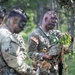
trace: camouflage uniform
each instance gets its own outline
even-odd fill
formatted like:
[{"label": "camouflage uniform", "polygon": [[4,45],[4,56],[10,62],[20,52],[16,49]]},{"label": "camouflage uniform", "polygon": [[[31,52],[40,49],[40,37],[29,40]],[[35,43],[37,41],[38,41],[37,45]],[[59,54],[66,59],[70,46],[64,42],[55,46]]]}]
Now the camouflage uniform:
[{"label": "camouflage uniform", "polygon": [[26,73],[29,68],[30,70],[30,68],[24,61],[24,60],[26,57],[25,46],[24,42],[22,38],[19,34],[12,34],[9,28],[5,25],[1,27],[0,30],[0,75],[28,75]]},{"label": "camouflage uniform", "polygon": [[[55,40],[58,40],[61,37],[61,33],[58,30],[51,30],[49,33],[46,33],[43,30],[41,26],[35,30],[34,30],[34,32],[31,33],[31,35],[29,36],[28,45],[30,46],[28,47],[28,52],[31,59],[35,60],[35,59],[40,59],[43,56],[43,50],[46,50],[46,52],[49,51],[53,44],[54,45],[54,42],[51,40],[51,35],[55,35],[55,40],[54,40],[55,41]],[[54,50],[55,51],[50,53],[50,56],[54,56],[55,57],[59,55],[57,54],[56,49]],[[56,75],[56,70],[50,72],[50,75]],[[50,63],[53,63],[55,61],[54,58],[52,58],[50,59],[51,62]],[[58,61],[57,61],[57,65],[58,65]],[[53,69],[54,69],[54,66],[53,66]],[[53,53],[54,53],[54,54]]]}]

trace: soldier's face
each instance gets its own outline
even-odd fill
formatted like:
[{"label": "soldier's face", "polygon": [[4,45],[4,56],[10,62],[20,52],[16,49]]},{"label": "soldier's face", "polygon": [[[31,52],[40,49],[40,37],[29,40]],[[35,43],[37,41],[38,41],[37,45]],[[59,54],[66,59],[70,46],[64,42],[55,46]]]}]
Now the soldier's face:
[{"label": "soldier's face", "polygon": [[[17,33],[21,32],[21,31],[25,29],[20,28],[18,25],[17,23],[17,25],[14,29],[14,32]],[[24,24],[21,24],[21,28],[23,25]],[[24,27],[23,26],[23,28],[24,28]]]},{"label": "soldier's face", "polygon": [[20,28],[16,27],[14,29],[14,33],[18,33],[22,31]]},{"label": "soldier's face", "polygon": [[24,29],[26,25],[26,24],[23,20],[22,22],[20,18],[16,23],[14,29],[14,33],[18,33],[22,31],[23,29],[24,31]]},{"label": "soldier's face", "polygon": [[46,25],[48,29],[54,29],[56,25],[57,21],[57,19],[56,15],[52,14],[50,16],[49,14],[47,21],[46,20]]},{"label": "soldier's face", "polygon": [[18,26],[21,30],[25,30],[24,29],[26,25],[26,21],[25,23],[23,20],[20,20],[18,24]]}]

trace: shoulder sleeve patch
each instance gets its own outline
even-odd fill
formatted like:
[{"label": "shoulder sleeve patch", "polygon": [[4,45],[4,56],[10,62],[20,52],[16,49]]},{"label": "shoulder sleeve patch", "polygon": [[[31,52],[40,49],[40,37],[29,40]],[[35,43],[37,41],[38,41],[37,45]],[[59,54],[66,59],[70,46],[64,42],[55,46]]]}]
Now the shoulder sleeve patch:
[{"label": "shoulder sleeve patch", "polygon": [[36,43],[38,44],[39,42],[37,41],[39,40],[34,37],[31,37],[31,41],[32,40]]}]

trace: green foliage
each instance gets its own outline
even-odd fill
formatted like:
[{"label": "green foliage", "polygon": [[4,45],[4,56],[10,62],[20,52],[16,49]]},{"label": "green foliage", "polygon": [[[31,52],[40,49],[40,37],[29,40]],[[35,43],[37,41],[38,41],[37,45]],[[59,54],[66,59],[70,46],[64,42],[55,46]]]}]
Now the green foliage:
[{"label": "green foliage", "polygon": [[8,1],[9,0],[0,0],[0,3],[4,3]]},{"label": "green foliage", "polygon": [[69,47],[71,42],[71,35],[68,33],[67,33],[63,34],[63,35],[59,41],[59,43],[64,45],[65,47]]},{"label": "green foliage", "polygon": [[34,23],[34,15],[32,11],[28,11],[28,13],[27,13],[29,17],[29,20],[26,26],[27,26],[25,30],[24,31],[27,35],[28,33],[33,31],[31,30],[34,30],[36,26]]},{"label": "green foliage", "polygon": [[50,39],[53,43],[54,44],[58,44],[59,42],[58,37],[57,39],[56,35],[52,34],[51,36],[50,34]]},{"label": "green foliage", "polygon": [[72,59],[69,59],[70,56],[67,57],[66,62],[66,63],[68,67],[68,75],[75,75],[75,64],[74,66],[75,62],[75,54],[72,58],[71,56]]},{"label": "green foliage", "polygon": [[54,35],[53,34],[51,35],[50,36],[51,41],[55,44],[58,44],[59,46],[62,45],[65,47],[69,47],[71,43],[71,35],[68,33],[64,33],[60,39],[59,39]]},{"label": "green foliage", "polygon": [[28,55],[25,60],[26,63],[31,66],[32,65],[32,61],[29,57]]},{"label": "green foliage", "polygon": [[64,8],[70,11],[71,11],[75,12],[75,0],[56,0],[56,2],[58,2],[61,8]]},{"label": "green foliage", "polygon": [[30,33],[31,32],[36,28],[36,24],[34,24],[34,15],[32,11],[28,11],[28,13],[27,13],[29,17],[29,21],[27,23],[26,27],[21,33],[26,43],[27,43],[28,37]]},{"label": "green foliage", "polygon": [[[23,37],[26,44],[26,51],[28,49],[27,45],[28,46],[27,40],[28,42],[28,37],[32,31],[36,28],[36,23],[35,25],[34,21],[35,23],[34,18],[37,18],[34,16],[38,16],[37,20],[41,21],[40,20],[38,15],[39,15],[38,11],[39,13],[39,9],[42,2],[44,6],[43,5],[44,12],[48,9],[50,9],[50,0],[8,0],[7,2],[3,3],[3,5],[5,8],[6,6],[8,13],[10,9],[11,10],[12,7],[16,7],[16,6],[21,8],[25,10],[29,17],[29,20],[25,29],[25,31],[24,29],[21,33]],[[73,9],[74,12],[75,5],[75,0],[53,0],[51,1],[55,1],[59,3],[59,4],[62,8],[66,8],[67,10],[66,12],[65,9],[60,9],[62,10],[58,9],[61,13],[60,14],[61,18],[60,19],[60,26],[61,24],[60,28],[61,27],[60,31],[65,32],[67,32],[68,28],[68,20],[71,15],[71,13],[69,17],[69,11],[70,13]],[[72,54],[74,58],[72,59],[74,60],[66,60],[66,61],[68,65],[69,75],[75,75],[75,64],[74,66],[75,60],[75,53],[72,52],[71,56]],[[60,40],[63,42],[61,43],[66,44],[67,40],[69,40],[68,44],[70,42],[69,37],[70,36],[66,36]],[[32,61],[27,55],[27,58],[25,60],[26,63],[30,65],[31,65]],[[56,37],[56,41],[54,40],[52,40],[56,43],[60,43],[59,42]],[[55,39],[53,35],[51,38],[54,39]],[[56,6],[56,4],[55,6],[53,2],[53,4],[54,6],[52,7]],[[70,2],[73,1],[74,3]]]},{"label": "green foliage", "polygon": [[66,24],[62,24],[61,26],[61,30],[64,34],[65,31],[66,33],[68,29],[68,25]]}]

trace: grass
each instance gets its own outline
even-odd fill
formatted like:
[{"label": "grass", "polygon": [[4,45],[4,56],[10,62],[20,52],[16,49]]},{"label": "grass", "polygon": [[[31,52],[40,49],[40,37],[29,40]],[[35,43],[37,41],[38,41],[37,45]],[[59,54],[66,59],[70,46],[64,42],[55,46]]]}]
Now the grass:
[{"label": "grass", "polygon": [[68,75],[75,75],[75,56],[73,57],[71,58],[73,59],[70,59],[66,60],[66,64],[68,65]]}]

